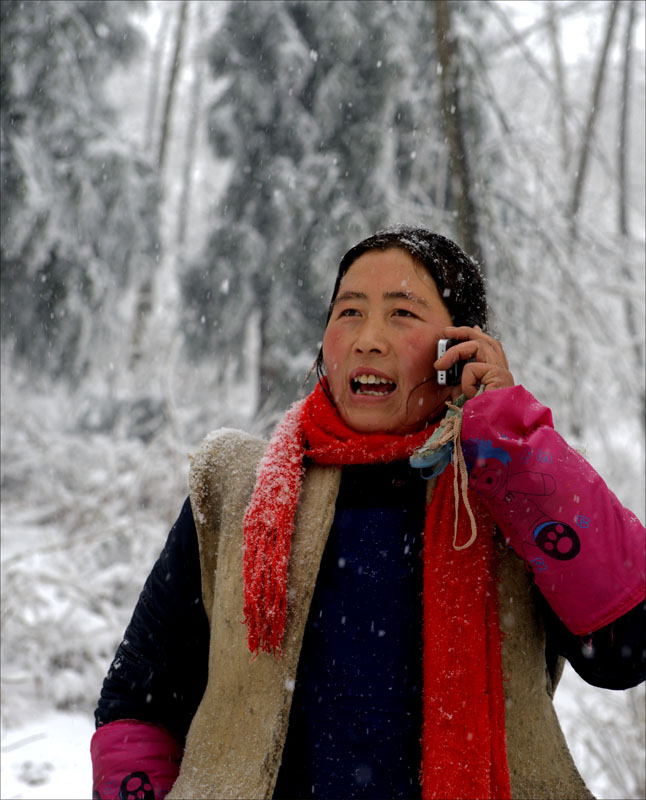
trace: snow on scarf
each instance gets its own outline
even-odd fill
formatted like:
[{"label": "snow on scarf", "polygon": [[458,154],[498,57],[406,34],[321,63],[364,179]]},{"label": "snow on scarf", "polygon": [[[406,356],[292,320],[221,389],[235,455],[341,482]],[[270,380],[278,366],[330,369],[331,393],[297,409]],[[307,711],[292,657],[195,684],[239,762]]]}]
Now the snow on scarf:
[{"label": "snow on scarf", "polygon": [[[426,513],[424,537],[423,712],[421,781],[423,798],[507,798],[511,797],[505,743],[505,723],[496,581],[491,520],[479,503],[475,502],[478,537],[467,551],[454,548],[454,504],[452,466],[440,476]],[[256,487],[244,517],[244,610],[250,652],[257,654],[260,650],[280,655],[287,610],[287,572],[291,540],[302,481],[305,455],[321,465],[382,463],[407,458],[429,438],[431,428],[408,435],[362,434],[346,427],[320,383],[308,397],[292,405],[279,424],[258,467]],[[457,541],[466,542],[472,534],[464,517],[458,522]]]}]

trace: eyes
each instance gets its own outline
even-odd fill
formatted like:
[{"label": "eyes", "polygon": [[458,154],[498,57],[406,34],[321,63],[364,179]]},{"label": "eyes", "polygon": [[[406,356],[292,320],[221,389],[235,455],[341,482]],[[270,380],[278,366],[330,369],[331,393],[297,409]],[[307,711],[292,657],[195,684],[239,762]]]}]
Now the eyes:
[{"label": "eyes", "polygon": [[[416,314],[405,308],[394,308],[391,313],[392,316],[397,317],[403,317],[421,319]],[[361,311],[358,309],[352,307],[343,309],[339,312],[338,317],[350,317],[361,316]]]},{"label": "eyes", "polygon": [[360,312],[356,309],[351,308],[348,308],[341,310],[338,315],[340,317],[347,317],[358,316]]},{"label": "eyes", "polygon": [[416,315],[412,312],[406,309],[400,308],[394,310],[394,312],[393,312],[395,316],[401,316],[406,317],[417,318],[417,315]]}]

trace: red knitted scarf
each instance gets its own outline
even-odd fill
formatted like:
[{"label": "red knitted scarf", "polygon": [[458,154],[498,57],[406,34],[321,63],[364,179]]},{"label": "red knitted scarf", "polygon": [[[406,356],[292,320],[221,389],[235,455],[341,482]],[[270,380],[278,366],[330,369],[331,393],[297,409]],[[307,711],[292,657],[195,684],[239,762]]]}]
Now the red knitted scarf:
[{"label": "red knitted scarf", "polygon": [[[427,510],[424,534],[423,715],[421,780],[423,798],[511,798],[505,740],[505,720],[501,660],[501,633],[499,628],[492,523],[478,502],[473,502],[479,533],[472,547],[458,552],[453,546],[455,505],[451,466],[439,478]],[[432,428],[405,436],[385,434],[360,434],[346,427],[320,385],[305,400],[295,403],[278,426],[258,467],[256,487],[244,519],[244,548],[243,570],[245,610],[249,650],[280,653],[287,611],[287,569],[294,521],[302,481],[304,455],[321,465],[366,464],[406,459],[429,438]],[[464,514],[458,523],[458,542],[465,543],[471,535]]]}]

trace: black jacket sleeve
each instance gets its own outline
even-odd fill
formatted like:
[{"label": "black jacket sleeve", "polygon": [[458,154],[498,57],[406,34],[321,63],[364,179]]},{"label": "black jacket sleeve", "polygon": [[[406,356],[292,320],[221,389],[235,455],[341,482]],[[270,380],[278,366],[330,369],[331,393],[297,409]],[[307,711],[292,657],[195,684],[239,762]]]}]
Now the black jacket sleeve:
[{"label": "black jacket sleeve", "polygon": [[547,642],[546,661],[550,669],[555,665],[558,655],[564,656],[580,676],[589,684],[608,689],[628,689],[646,680],[646,603],[641,603],[612,623],[587,636],[576,636],[569,631],[545,600],[541,597],[547,632]]},{"label": "black jacket sleeve", "polygon": [[125,634],[104,681],[95,717],[97,727],[119,719],[133,719],[161,724],[182,743],[206,687],[209,641],[209,627],[202,600],[199,554],[196,532],[190,503],[187,499],[159,557],[146,581]]}]

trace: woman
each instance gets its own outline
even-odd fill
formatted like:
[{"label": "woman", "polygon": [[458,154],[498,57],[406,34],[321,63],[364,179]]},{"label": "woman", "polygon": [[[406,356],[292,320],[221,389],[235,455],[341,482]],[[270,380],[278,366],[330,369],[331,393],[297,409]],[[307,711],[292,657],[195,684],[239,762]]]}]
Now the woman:
[{"label": "woman", "polygon": [[[597,474],[553,431],[550,412],[513,381],[501,344],[486,333],[487,309],[482,277],[476,265],[451,241],[422,229],[400,228],[378,233],[353,247],[341,261],[317,366],[320,380],[312,395],[291,407],[268,445],[240,432],[222,431],[210,436],[192,462],[189,498],[149,579],[104,684],[96,715],[98,729],[92,743],[95,797],[129,797],[173,797],[591,797],[570,757],[551,703],[564,655],[587,681],[610,688],[627,688],[644,679],[644,529],[618,502]],[[464,362],[460,386],[440,386],[436,374]],[[437,360],[437,342],[445,336],[459,341]],[[432,476],[410,465],[433,464]]]}]

